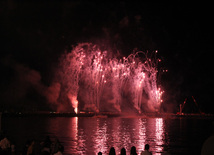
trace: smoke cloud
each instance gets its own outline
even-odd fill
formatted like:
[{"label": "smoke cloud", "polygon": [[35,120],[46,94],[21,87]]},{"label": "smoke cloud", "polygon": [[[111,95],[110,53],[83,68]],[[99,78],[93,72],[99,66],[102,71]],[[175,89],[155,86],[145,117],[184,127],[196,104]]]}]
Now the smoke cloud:
[{"label": "smoke cloud", "polygon": [[[8,85],[3,88],[5,90],[1,97],[2,102],[4,103],[4,107],[10,107],[10,105],[20,108],[20,110],[26,109],[27,110],[32,110],[32,106],[33,107],[43,104],[44,103],[34,103],[37,102],[44,102],[48,105],[47,106],[51,104],[50,108],[51,107],[54,108],[58,106],[58,101],[60,89],[60,84],[58,83],[53,83],[49,86],[45,85],[42,81],[41,73],[23,64],[21,64],[17,62],[10,58],[6,58],[1,61],[2,65],[3,63],[11,72],[11,78],[6,81]],[[40,107],[36,107],[36,110],[40,110]]]}]

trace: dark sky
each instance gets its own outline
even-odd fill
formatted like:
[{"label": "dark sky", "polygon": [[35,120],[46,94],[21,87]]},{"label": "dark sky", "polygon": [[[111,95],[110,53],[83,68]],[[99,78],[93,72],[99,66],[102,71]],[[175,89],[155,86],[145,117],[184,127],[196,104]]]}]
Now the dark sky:
[{"label": "dark sky", "polygon": [[[165,91],[163,98],[165,106],[178,108],[178,104],[183,102],[187,96],[190,101],[192,96],[194,96],[200,108],[206,112],[212,112],[213,96],[213,52],[212,33],[213,29],[212,4],[190,3],[158,3],[150,4],[138,2],[112,2],[108,1],[100,3],[80,1],[56,1],[50,2],[17,1],[9,0],[0,2],[0,23],[1,45],[0,43],[1,58],[0,62],[1,76],[0,90],[1,96],[1,109],[24,106],[29,102],[36,102],[32,105],[36,106],[43,98],[36,94],[38,90],[43,89],[51,85],[55,71],[58,65],[59,58],[65,50],[70,50],[72,46],[80,42],[91,42],[97,44],[103,48],[114,52],[118,50],[126,56],[132,53],[133,49],[148,51],[159,50],[158,56],[162,59],[160,66],[169,71],[162,75],[159,82]],[[34,81],[27,81],[29,76],[34,77]],[[24,74],[29,71],[29,74]]]}]

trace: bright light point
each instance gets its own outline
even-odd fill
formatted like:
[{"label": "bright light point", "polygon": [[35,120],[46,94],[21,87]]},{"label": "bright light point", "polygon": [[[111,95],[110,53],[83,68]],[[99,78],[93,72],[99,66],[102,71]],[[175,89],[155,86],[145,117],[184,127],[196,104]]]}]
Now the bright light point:
[{"label": "bright light point", "polygon": [[78,108],[75,108],[74,111],[77,115],[78,112]]}]

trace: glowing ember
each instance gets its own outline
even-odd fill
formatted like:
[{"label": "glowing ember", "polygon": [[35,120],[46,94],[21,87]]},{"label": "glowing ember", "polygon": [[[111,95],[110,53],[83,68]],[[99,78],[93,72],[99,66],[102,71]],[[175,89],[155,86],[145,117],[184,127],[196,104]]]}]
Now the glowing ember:
[{"label": "glowing ember", "polygon": [[66,93],[76,113],[78,107],[82,110],[99,112],[102,111],[114,111],[121,112],[128,109],[136,109],[140,113],[144,111],[158,111],[162,100],[161,98],[163,91],[157,87],[157,63],[161,61],[160,59],[156,59],[156,50],[152,56],[148,57],[148,53],[141,52],[133,53],[126,58],[118,59],[115,57],[110,57],[108,51],[101,51],[98,47],[88,43],[83,43],[75,47],[71,52],[64,55],[61,60],[61,72],[59,72],[60,82],[63,89],[63,93]]}]

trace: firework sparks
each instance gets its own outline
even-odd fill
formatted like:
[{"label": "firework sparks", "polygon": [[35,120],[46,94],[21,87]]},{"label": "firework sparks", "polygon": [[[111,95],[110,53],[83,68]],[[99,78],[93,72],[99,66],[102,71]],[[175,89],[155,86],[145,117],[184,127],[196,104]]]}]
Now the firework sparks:
[{"label": "firework sparks", "polygon": [[[110,107],[121,113],[123,104],[125,104],[124,98],[126,98],[131,105],[140,113],[144,106],[148,106],[150,111],[155,111],[159,108],[162,101],[162,95],[163,91],[157,86],[157,63],[161,61],[160,59],[156,59],[156,56],[152,57],[148,57],[148,53],[140,52],[134,53],[126,57],[121,58],[123,59],[111,58],[109,57],[107,51],[101,51],[98,47],[88,43],[84,43],[77,46],[69,53],[65,54],[62,60],[62,71],[60,75],[62,84],[65,92],[67,93],[70,100],[75,111],[77,112],[77,108],[82,106],[82,109],[99,112]],[[77,99],[78,97],[82,99],[80,103]],[[139,56],[143,54],[143,58]],[[78,104],[83,105],[79,107]],[[153,52],[157,54],[157,51]],[[143,96],[147,96],[146,98]]]}]

